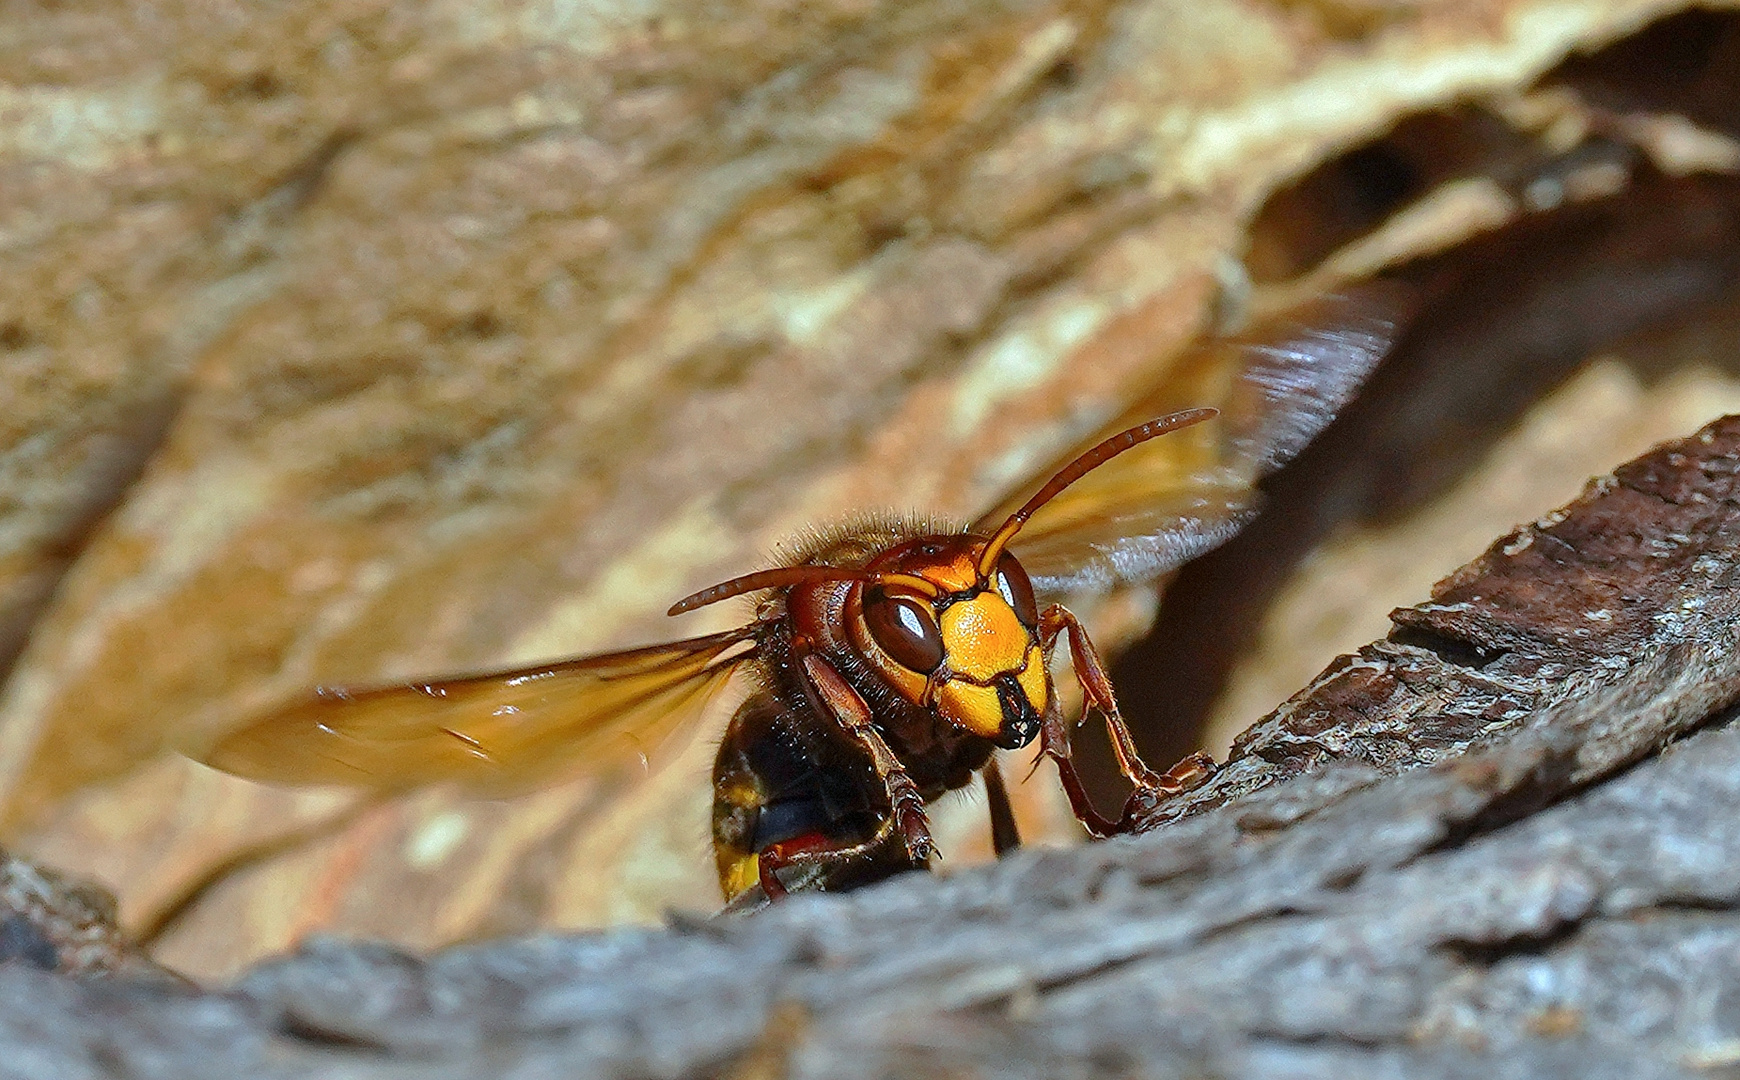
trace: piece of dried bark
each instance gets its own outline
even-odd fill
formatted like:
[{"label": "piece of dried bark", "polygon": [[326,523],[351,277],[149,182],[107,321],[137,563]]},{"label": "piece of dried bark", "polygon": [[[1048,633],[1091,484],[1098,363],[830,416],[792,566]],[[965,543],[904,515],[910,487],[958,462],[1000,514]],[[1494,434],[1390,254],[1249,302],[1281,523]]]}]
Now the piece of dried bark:
[{"label": "piece of dried bark", "polygon": [[1364,764],[1381,774],[1430,765],[1579,702],[1612,699],[1611,717],[1591,713],[1584,727],[1561,734],[1581,741],[1554,782],[1569,788],[1630,762],[1740,695],[1740,668],[1718,654],[1734,654],[1728,621],[1740,617],[1740,568],[1734,560],[1740,527],[1740,416],[1717,420],[1690,438],[1667,444],[1590,483],[1581,499],[1494,542],[1484,555],[1434,587],[1432,601],[1393,612],[1389,636],[1335,662],[1307,687],[1237,738],[1226,763],[1203,787],[1140,812],[1139,830],[1178,820],[1335,762]]},{"label": "piece of dried bark", "polygon": [[[1502,736],[1471,740],[1454,756],[1442,737],[1409,752],[1438,763],[1381,776],[1386,764],[1343,759],[1145,834],[1067,851],[1029,851],[949,879],[915,874],[844,896],[798,896],[750,918],[467,946],[421,960],[377,946],[324,941],[256,969],[228,992],[200,995],[62,982],[29,970],[0,970],[0,1063],[28,1062],[35,1080],[80,1076],[98,1053],[108,1077],[273,1075],[363,1078],[501,1075],[744,1077],[1209,1075],[1231,1077],[1696,1077],[1731,1068],[1740,1021],[1740,728],[1716,710],[1740,694],[1740,561],[1730,540],[1740,523],[1740,416],[1625,465],[1553,520],[1519,531],[1441,586],[1433,603],[1397,614],[1410,627],[1484,646],[1507,687],[1533,685],[1533,708]],[[1388,705],[1420,711],[1400,678],[1351,684],[1338,708],[1378,731],[1373,747],[1397,741]],[[1642,755],[1703,723],[1712,727],[1629,769]],[[1443,670],[1468,669],[1478,658],[1460,653]]]},{"label": "piece of dried bark", "polygon": [[18,964],[70,976],[105,976],[112,975],[169,977],[127,939],[118,926],[115,897],[92,883],[74,881],[0,850],[0,966]]}]

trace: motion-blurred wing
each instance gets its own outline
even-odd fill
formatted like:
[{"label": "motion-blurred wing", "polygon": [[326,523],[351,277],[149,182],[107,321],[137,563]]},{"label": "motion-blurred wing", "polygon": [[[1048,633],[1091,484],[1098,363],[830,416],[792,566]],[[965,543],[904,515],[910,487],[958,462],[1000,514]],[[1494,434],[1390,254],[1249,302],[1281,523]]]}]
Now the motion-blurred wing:
[{"label": "motion-blurred wing", "polygon": [[487,794],[510,794],[578,775],[604,775],[649,769],[656,753],[701,716],[708,698],[755,648],[753,626],[656,646],[483,675],[360,690],[324,688],[226,735],[199,758],[210,765],[251,779],[285,784],[328,784],[391,791],[450,781]]},{"label": "motion-blurred wing", "polygon": [[[1333,419],[1392,345],[1409,298],[1404,288],[1376,282],[1346,295],[1324,297],[1247,339],[1209,343],[1169,373],[1164,389],[1124,413],[1093,439],[1186,406],[1218,405],[1222,416],[1142,445],[1095,469],[1037,511],[1010,545],[1040,590],[1049,592],[1090,591],[1150,580],[1225,542],[1256,515],[1256,481],[1292,458]],[[990,533],[1047,477],[1042,475],[974,524],[974,531]]]}]

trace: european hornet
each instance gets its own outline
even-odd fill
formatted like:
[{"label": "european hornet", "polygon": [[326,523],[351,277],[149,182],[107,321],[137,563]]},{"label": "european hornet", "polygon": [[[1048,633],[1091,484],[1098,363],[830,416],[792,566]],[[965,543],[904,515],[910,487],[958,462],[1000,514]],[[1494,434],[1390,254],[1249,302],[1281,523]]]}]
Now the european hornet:
[{"label": "european hornet", "polygon": [[[1055,762],[1074,813],[1090,832],[1103,837],[1121,826],[1095,809],[1070,759],[1070,731],[1094,711],[1105,721],[1122,773],[1146,800],[1178,792],[1210,775],[1213,761],[1200,753],[1161,773],[1144,764],[1124,724],[1104,665],[1077,618],[1056,599],[1154,579],[1231,537],[1255,512],[1255,481],[1296,454],[1351,396],[1393,340],[1397,302],[1380,288],[1327,300],[1244,350],[1241,363],[1201,365],[1221,378],[1220,408],[1191,408],[1128,425],[1070,459],[1025,499],[1026,486],[964,528],[881,518],[835,528],[770,568],[693,593],[670,608],[674,616],[745,593],[762,595],[749,622],[722,633],[506,671],[367,689],[325,688],[229,733],[200,756],[217,768],[265,782],[348,785],[387,793],[445,781],[496,793],[640,767],[646,750],[688,731],[715,690],[737,673],[752,687],[726,727],[713,770],[712,833],[719,881],[729,901],[779,897],[792,888],[844,889],[927,863],[934,852],[926,804],[984,773],[997,851],[1019,843],[994,751],[1032,745]],[[1066,721],[1054,687],[1050,660],[1063,641],[1085,698],[1082,716]],[[1172,431],[1191,441],[1164,456],[1131,451]]]}]

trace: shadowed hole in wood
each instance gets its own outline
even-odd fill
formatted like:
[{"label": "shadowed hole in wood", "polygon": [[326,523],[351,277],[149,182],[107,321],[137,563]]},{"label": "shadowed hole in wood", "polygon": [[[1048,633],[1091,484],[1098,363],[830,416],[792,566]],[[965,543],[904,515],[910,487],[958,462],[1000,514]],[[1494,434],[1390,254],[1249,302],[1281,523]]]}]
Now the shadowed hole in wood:
[{"label": "shadowed hole in wood", "polygon": [[1244,265],[1254,281],[1261,284],[1291,280],[1311,271],[1329,256],[1381,226],[1389,217],[1446,182],[1482,175],[1510,180],[1542,164],[1546,155],[1531,140],[1485,109],[1467,106],[1451,111],[1422,113],[1402,119],[1386,136],[1337,156],[1271,196],[1253,223]]},{"label": "shadowed hole in wood", "polygon": [[1609,774],[1575,785],[1570,779],[1576,773],[1577,761],[1575,748],[1560,748],[1551,753],[1544,753],[1529,773],[1493,795],[1476,813],[1459,820],[1445,820],[1445,833],[1436,841],[1424,847],[1402,865],[1428,858],[1433,855],[1463,847],[1480,836],[1494,832],[1575,795],[1586,787],[1612,779]]},{"label": "shadowed hole in wood", "polygon": [[1627,911],[1627,918],[1646,919],[1653,914],[1670,915],[1707,913],[1724,914],[1740,910],[1740,896],[1726,898],[1688,895],[1661,897],[1646,907]]},{"label": "shadowed hole in wood", "polygon": [[1740,15],[1730,12],[1694,10],[1669,16],[1612,45],[1585,56],[1570,58],[1543,81],[1544,85],[1572,87],[1594,106],[1615,112],[1643,111],[1678,114],[1699,125],[1731,134],[1740,134]]},{"label": "shadowed hole in wood", "polygon": [[1335,871],[1324,877],[1321,884],[1324,888],[1334,891],[1348,891],[1356,887],[1365,877],[1369,867],[1362,865],[1351,865]]},{"label": "shadowed hole in wood", "polygon": [[1364,1050],[1379,1050],[1391,1045],[1390,1041],[1379,1037],[1363,1037],[1343,1032],[1320,1031],[1305,1033],[1294,1033],[1271,1029],[1267,1030],[1256,1028],[1249,1033],[1252,1041],[1267,1041],[1295,1047],[1309,1047],[1342,1048]]},{"label": "shadowed hole in wood", "polygon": [[[1630,190],[1611,198],[1545,213],[1408,269],[1429,298],[1422,314],[1352,406],[1294,463],[1265,484],[1266,511],[1230,543],[1185,567],[1167,588],[1156,628],[1113,665],[1127,719],[1149,759],[1169,763],[1201,747],[1206,723],[1236,664],[1249,650],[1273,599],[1303,558],[1338,526],[1383,526],[1418,510],[1460,482],[1535,403],[1571,379],[1594,353],[1650,333],[1680,333],[1708,318],[1710,346],[1684,358],[1689,363],[1719,362],[1740,371],[1740,321],[1730,317],[1740,279],[1740,181],[1725,177],[1669,178],[1644,172]],[[1099,795],[1116,790],[1108,755],[1089,741],[1081,757]],[[1638,371],[1644,381],[1659,381],[1673,372],[1663,367]]]},{"label": "shadowed hole in wood", "polygon": [[1573,939],[1592,918],[1575,918],[1560,921],[1544,931],[1510,936],[1494,941],[1478,941],[1450,939],[1438,943],[1434,948],[1466,965],[1480,967],[1491,967],[1511,958],[1537,957],[1547,955],[1559,946]]},{"label": "shadowed hole in wood", "polygon": [[1477,671],[1482,670],[1510,653],[1507,649],[1483,649],[1475,643],[1432,632],[1420,627],[1397,627],[1387,639],[1396,644],[1422,649],[1451,664]]},{"label": "shadowed hole in wood", "polygon": [[[1724,308],[1740,302],[1740,184],[1725,176],[1664,178],[1597,124],[1571,152],[1554,152],[1489,111],[1473,106],[1404,118],[1384,137],[1340,155],[1273,195],[1253,224],[1247,268],[1257,283],[1301,276],[1446,181],[1483,176],[1523,202],[1544,178],[1561,183],[1594,155],[1632,171],[1630,186],[1614,196],[1544,212],[1406,269],[1427,295],[1423,314],[1359,399],[1296,463],[1268,483],[1266,513],[1225,547],[1186,567],[1168,587],[1157,626],[1113,665],[1127,716],[1146,754],[1165,763],[1202,748],[1207,720],[1277,593],[1304,556],[1338,525],[1392,523],[1452,488],[1535,403],[1571,379],[1593,354],[1639,337],[1680,332],[1702,318],[1711,328],[1702,349],[1642,349],[1635,373],[1648,384],[1660,383],[1683,364],[1718,363],[1740,373],[1739,322]],[[1677,114],[1721,132],[1740,128],[1740,15],[1691,11],[1660,20],[1612,46],[1568,61],[1539,80],[1540,89],[1571,88],[1597,109]],[[1111,799],[1119,789],[1105,748],[1085,743],[1081,766],[1097,796]]]},{"label": "shadowed hole in wood", "polygon": [[394,1048],[385,1042],[335,1030],[319,1023],[292,1013],[281,1018],[276,1031],[284,1037],[337,1050],[361,1051],[379,1054],[384,1057],[391,1055]]}]

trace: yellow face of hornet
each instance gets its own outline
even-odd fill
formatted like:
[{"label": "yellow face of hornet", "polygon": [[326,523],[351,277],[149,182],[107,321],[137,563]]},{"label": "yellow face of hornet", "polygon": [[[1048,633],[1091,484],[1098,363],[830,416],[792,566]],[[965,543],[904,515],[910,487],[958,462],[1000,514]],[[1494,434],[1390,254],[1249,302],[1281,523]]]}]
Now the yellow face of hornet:
[{"label": "yellow face of hornet", "polygon": [[859,601],[862,617],[849,619],[855,644],[901,694],[917,705],[932,708],[951,725],[1010,749],[1026,745],[1037,733],[1049,699],[1049,686],[1038,631],[1038,612],[1028,577],[1014,557],[1004,553],[987,579],[981,581],[976,564],[986,541],[965,537],[930,537],[893,549],[876,560],[870,569],[931,584],[935,595],[903,585],[866,585]]}]

